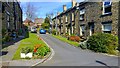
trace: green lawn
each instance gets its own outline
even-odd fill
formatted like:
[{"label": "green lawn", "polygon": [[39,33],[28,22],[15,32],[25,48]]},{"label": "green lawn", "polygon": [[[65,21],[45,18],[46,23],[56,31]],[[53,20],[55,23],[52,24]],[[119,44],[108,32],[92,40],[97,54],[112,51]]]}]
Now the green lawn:
[{"label": "green lawn", "polygon": [[37,34],[31,33],[29,33],[29,38],[28,38],[21,40],[20,44],[13,57],[13,60],[17,60],[20,59],[20,54],[21,48],[26,47],[26,46],[29,47],[33,47],[37,44],[41,44],[46,46],[46,45],[42,40],[38,40],[38,38]]},{"label": "green lawn", "polygon": [[59,35],[51,35],[54,37],[60,40],[68,43],[77,47],[79,46],[79,43],[77,42],[72,41],[68,40],[66,39],[68,38],[65,38]]}]

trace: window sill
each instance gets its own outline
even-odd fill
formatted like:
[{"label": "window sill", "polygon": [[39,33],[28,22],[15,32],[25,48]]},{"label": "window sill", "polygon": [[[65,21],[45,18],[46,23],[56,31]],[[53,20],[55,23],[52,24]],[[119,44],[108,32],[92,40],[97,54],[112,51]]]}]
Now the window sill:
[{"label": "window sill", "polygon": [[112,15],[112,12],[110,12],[108,13],[103,14],[99,17],[110,16]]},{"label": "window sill", "polygon": [[80,19],[82,20],[78,20],[80,21],[84,21],[84,19]]}]

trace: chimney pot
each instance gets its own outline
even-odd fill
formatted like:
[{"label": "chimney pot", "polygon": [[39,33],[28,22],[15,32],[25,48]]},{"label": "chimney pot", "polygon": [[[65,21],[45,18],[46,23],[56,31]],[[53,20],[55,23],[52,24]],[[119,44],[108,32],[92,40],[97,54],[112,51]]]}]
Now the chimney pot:
[{"label": "chimney pot", "polygon": [[63,11],[66,11],[67,10],[67,6],[65,5],[63,5]]},{"label": "chimney pot", "polygon": [[72,6],[73,8],[76,4],[76,0],[72,0]]}]

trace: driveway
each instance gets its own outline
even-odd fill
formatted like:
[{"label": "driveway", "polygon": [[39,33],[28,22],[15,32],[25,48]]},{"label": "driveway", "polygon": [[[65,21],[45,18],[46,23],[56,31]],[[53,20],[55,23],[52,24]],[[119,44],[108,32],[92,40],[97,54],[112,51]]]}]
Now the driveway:
[{"label": "driveway", "polygon": [[40,64],[37,65],[40,66],[106,66],[104,65],[113,66],[118,66],[118,57],[108,56],[101,54],[92,52],[88,50],[83,50],[79,48],[77,48],[67,43],[61,41],[55,38],[48,34],[43,34],[39,35],[45,40],[43,41],[46,41],[49,46],[52,47],[55,53],[53,57],[51,57],[53,58],[44,63]]}]

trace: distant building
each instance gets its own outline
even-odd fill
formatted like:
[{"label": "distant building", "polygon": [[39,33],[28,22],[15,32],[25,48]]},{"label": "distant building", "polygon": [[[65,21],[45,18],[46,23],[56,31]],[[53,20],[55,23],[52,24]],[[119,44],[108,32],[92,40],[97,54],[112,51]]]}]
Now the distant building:
[{"label": "distant building", "polygon": [[23,24],[27,26],[30,26],[34,23],[32,21],[26,18],[23,22]]},{"label": "distant building", "polygon": [[44,21],[44,19],[42,18],[36,18],[34,21],[34,23],[38,26],[36,27],[41,27],[41,25]]}]

